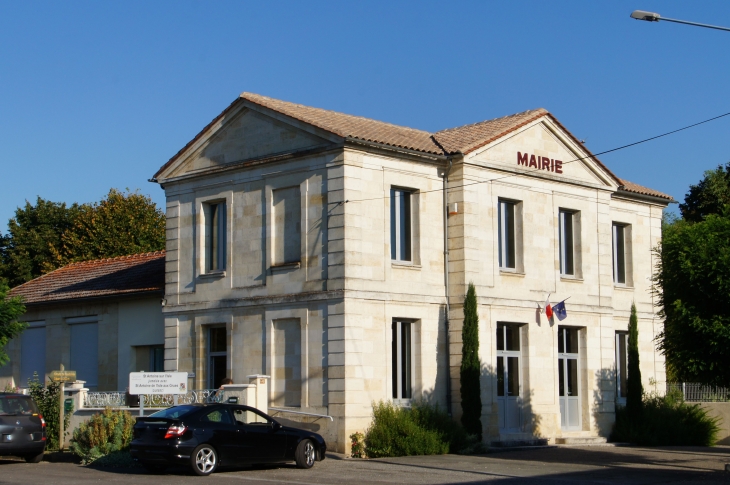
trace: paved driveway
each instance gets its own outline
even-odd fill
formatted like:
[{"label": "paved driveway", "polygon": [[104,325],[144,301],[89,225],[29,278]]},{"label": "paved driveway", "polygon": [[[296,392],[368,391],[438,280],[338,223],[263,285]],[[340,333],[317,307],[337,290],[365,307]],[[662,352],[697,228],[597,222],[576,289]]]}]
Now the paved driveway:
[{"label": "paved driveway", "polygon": [[605,447],[557,448],[507,452],[478,456],[461,456],[451,455],[370,460],[345,459],[333,454],[310,470],[299,470],[290,465],[224,470],[209,477],[193,477],[184,468],[162,475],[148,475],[137,469],[96,469],[61,463],[26,464],[7,460],[0,462],[0,483],[37,484],[137,483],[151,485],[201,483],[233,485],[269,485],[274,484],[325,485],[346,483],[356,485],[392,483],[415,484],[471,484],[491,482],[514,484],[530,483],[551,484],[599,483],[604,484],[714,483],[730,484],[730,474],[724,471],[725,464],[730,462],[730,447],[704,448],[644,448],[603,446]]}]

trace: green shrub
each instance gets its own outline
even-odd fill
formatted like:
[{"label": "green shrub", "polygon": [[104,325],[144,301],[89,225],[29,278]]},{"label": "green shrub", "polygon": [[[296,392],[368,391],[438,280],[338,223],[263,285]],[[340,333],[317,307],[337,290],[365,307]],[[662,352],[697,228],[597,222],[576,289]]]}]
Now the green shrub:
[{"label": "green shrub", "polygon": [[472,452],[481,450],[481,442],[474,436],[468,435],[462,426],[455,422],[437,406],[421,401],[414,402],[411,408],[398,407],[389,402],[373,403],[373,421],[365,436],[365,453],[370,458],[418,455],[425,455],[461,452],[467,450]]},{"label": "green shrub", "polygon": [[[37,372],[34,372],[33,378],[28,380],[29,394],[38,406],[40,413],[43,417],[46,423],[46,431],[47,437],[46,450],[59,450],[59,411],[60,383],[53,383],[49,382],[45,387],[40,380]],[[70,413],[64,413],[64,430],[68,430],[70,419]]]},{"label": "green shrub", "polygon": [[86,422],[81,424],[74,432],[71,442],[71,451],[82,459],[82,464],[88,464],[102,457],[115,452],[127,450],[132,440],[135,420],[128,411],[114,410],[106,407],[101,414],[95,414]]},{"label": "green shrub", "polygon": [[698,404],[690,404],[683,402],[681,392],[664,396],[650,395],[644,395],[640,421],[634,418],[625,407],[619,407],[616,412],[616,420],[611,437],[611,441],[625,442],[648,446],[714,446],[719,430],[718,419],[708,415],[707,411]]}]

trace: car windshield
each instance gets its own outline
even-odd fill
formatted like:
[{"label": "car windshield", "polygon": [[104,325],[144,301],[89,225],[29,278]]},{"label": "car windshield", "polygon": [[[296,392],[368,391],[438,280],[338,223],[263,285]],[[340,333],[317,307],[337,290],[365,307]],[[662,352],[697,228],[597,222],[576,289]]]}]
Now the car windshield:
[{"label": "car windshield", "polygon": [[183,417],[201,408],[197,406],[185,405],[180,406],[174,406],[157,412],[150,415],[150,417],[162,418],[167,419],[178,419]]},{"label": "car windshield", "polygon": [[31,398],[22,396],[0,396],[0,415],[30,415],[38,413],[37,407]]}]

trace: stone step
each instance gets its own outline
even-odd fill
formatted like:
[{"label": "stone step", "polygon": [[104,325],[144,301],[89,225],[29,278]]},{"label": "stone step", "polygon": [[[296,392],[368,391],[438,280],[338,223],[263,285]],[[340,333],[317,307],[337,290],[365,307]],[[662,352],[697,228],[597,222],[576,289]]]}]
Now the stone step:
[{"label": "stone step", "polygon": [[546,439],[534,438],[536,439],[509,440],[491,442],[489,446],[493,448],[511,448],[524,447],[547,446],[549,441]]},{"label": "stone step", "polygon": [[607,439],[604,437],[582,437],[560,437],[555,439],[555,445],[598,445],[607,443]]}]

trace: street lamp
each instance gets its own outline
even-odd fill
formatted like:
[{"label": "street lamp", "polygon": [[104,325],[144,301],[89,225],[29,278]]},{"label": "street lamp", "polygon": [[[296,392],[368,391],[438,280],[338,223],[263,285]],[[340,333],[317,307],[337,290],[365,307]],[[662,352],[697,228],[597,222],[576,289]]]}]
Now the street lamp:
[{"label": "street lamp", "polygon": [[638,10],[635,10],[630,16],[635,19],[639,20],[652,21],[650,22],[666,21],[690,25],[703,27],[726,31],[730,31],[730,28],[686,21],[681,20],[662,17],[657,13]]}]

